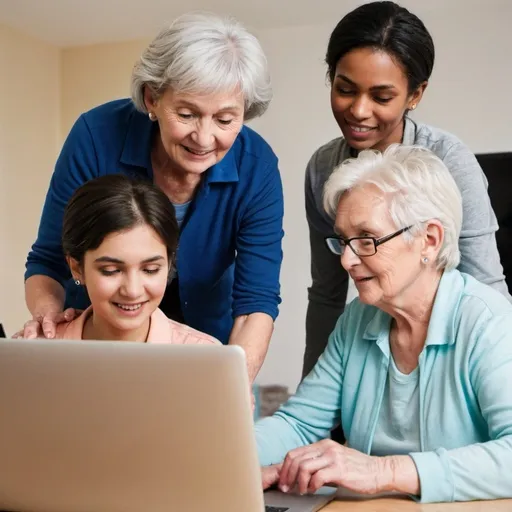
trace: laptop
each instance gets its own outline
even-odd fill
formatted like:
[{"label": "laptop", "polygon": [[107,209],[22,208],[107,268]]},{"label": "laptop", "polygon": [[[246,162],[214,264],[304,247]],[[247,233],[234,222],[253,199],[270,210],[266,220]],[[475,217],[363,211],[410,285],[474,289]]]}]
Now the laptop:
[{"label": "laptop", "polygon": [[238,347],[200,346],[52,340],[1,340],[0,348],[0,510],[42,512],[263,512],[266,504],[272,512],[314,512],[332,499],[332,495],[292,496],[270,492],[265,504],[255,442],[244,351]]}]

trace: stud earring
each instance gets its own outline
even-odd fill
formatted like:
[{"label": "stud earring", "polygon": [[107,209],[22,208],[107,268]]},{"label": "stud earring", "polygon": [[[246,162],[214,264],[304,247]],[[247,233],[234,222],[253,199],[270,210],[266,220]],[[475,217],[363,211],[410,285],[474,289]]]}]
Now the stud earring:
[{"label": "stud earring", "polygon": [[429,261],[427,257],[424,257],[422,261],[423,261],[424,264],[428,263],[428,261]]},{"label": "stud earring", "polygon": [[149,112],[149,119],[152,121],[156,121],[156,116],[153,112]]},{"label": "stud earring", "polygon": [[412,104],[414,105],[411,105],[411,110],[414,110],[415,109],[417,105],[416,104]]},{"label": "stud earring", "polygon": [[78,279],[77,279],[74,281],[77,286],[80,286],[81,285],[81,281]]}]

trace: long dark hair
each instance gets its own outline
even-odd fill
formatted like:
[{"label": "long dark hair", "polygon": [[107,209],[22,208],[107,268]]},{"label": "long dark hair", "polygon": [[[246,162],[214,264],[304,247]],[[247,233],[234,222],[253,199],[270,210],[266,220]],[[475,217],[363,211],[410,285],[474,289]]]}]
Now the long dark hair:
[{"label": "long dark hair", "polygon": [[368,47],[386,52],[402,65],[408,79],[409,93],[413,92],[424,82],[428,81],[432,72],[435,58],[434,44],[431,36],[422,21],[408,10],[391,1],[377,1],[360,6],[343,17],[331,34],[325,60],[328,67],[328,74],[331,84],[334,80],[336,67],[340,59],[351,50]]},{"label": "long dark hair", "polygon": [[179,236],[179,230],[173,205],[164,193],[149,181],[134,180],[122,174],[112,174],[90,180],[76,190],[67,205],[64,214],[62,236],[63,253],[81,263],[87,251],[97,249],[109,234],[129,229],[139,225],[147,225],[154,229],[166,246],[169,263],[173,263]]}]

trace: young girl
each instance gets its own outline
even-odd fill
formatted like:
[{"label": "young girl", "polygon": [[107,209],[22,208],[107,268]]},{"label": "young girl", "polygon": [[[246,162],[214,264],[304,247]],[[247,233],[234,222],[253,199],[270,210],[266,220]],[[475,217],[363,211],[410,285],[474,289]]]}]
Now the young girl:
[{"label": "young girl", "polygon": [[215,344],[220,343],[210,336],[175,321],[168,319],[158,307],[163,297],[170,275],[177,247],[179,231],[173,207],[165,194],[149,182],[134,181],[122,174],[105,176],[89,181],[76,191],[67,205],[64,216],[62,242],[64,252],[76,286],[86,288],[92,305],[73,321],[57,325],[56,338],[69,339],[126,341],[156,343],[191,344]]}]

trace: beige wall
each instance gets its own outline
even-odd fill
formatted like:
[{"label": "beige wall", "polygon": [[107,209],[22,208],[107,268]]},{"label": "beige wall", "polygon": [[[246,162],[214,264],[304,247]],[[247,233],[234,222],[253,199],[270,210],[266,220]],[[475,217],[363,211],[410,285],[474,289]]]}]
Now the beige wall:
[{"label": "beige wall", "polygon": [[60,59],[59,50],[0,24],[0,68],[3,72],[0,84],[0,319],[9,334],[19,328],[29,318],[24,303],[23,275],[26,255],[35,237],[44,198],[60,143],[59,121],[60,117]]},{"label": "beige wall", "polygon": [[147,40],[139,40],[112,44],[101,44],[82,47],[63,49],[62,54],[62,71],[61,75],[62,95],[61,127],[63,136],[65,137],[80,114],[94,106],[115,99],[130,96],[130,77],[133,66],[147,44]]}]

